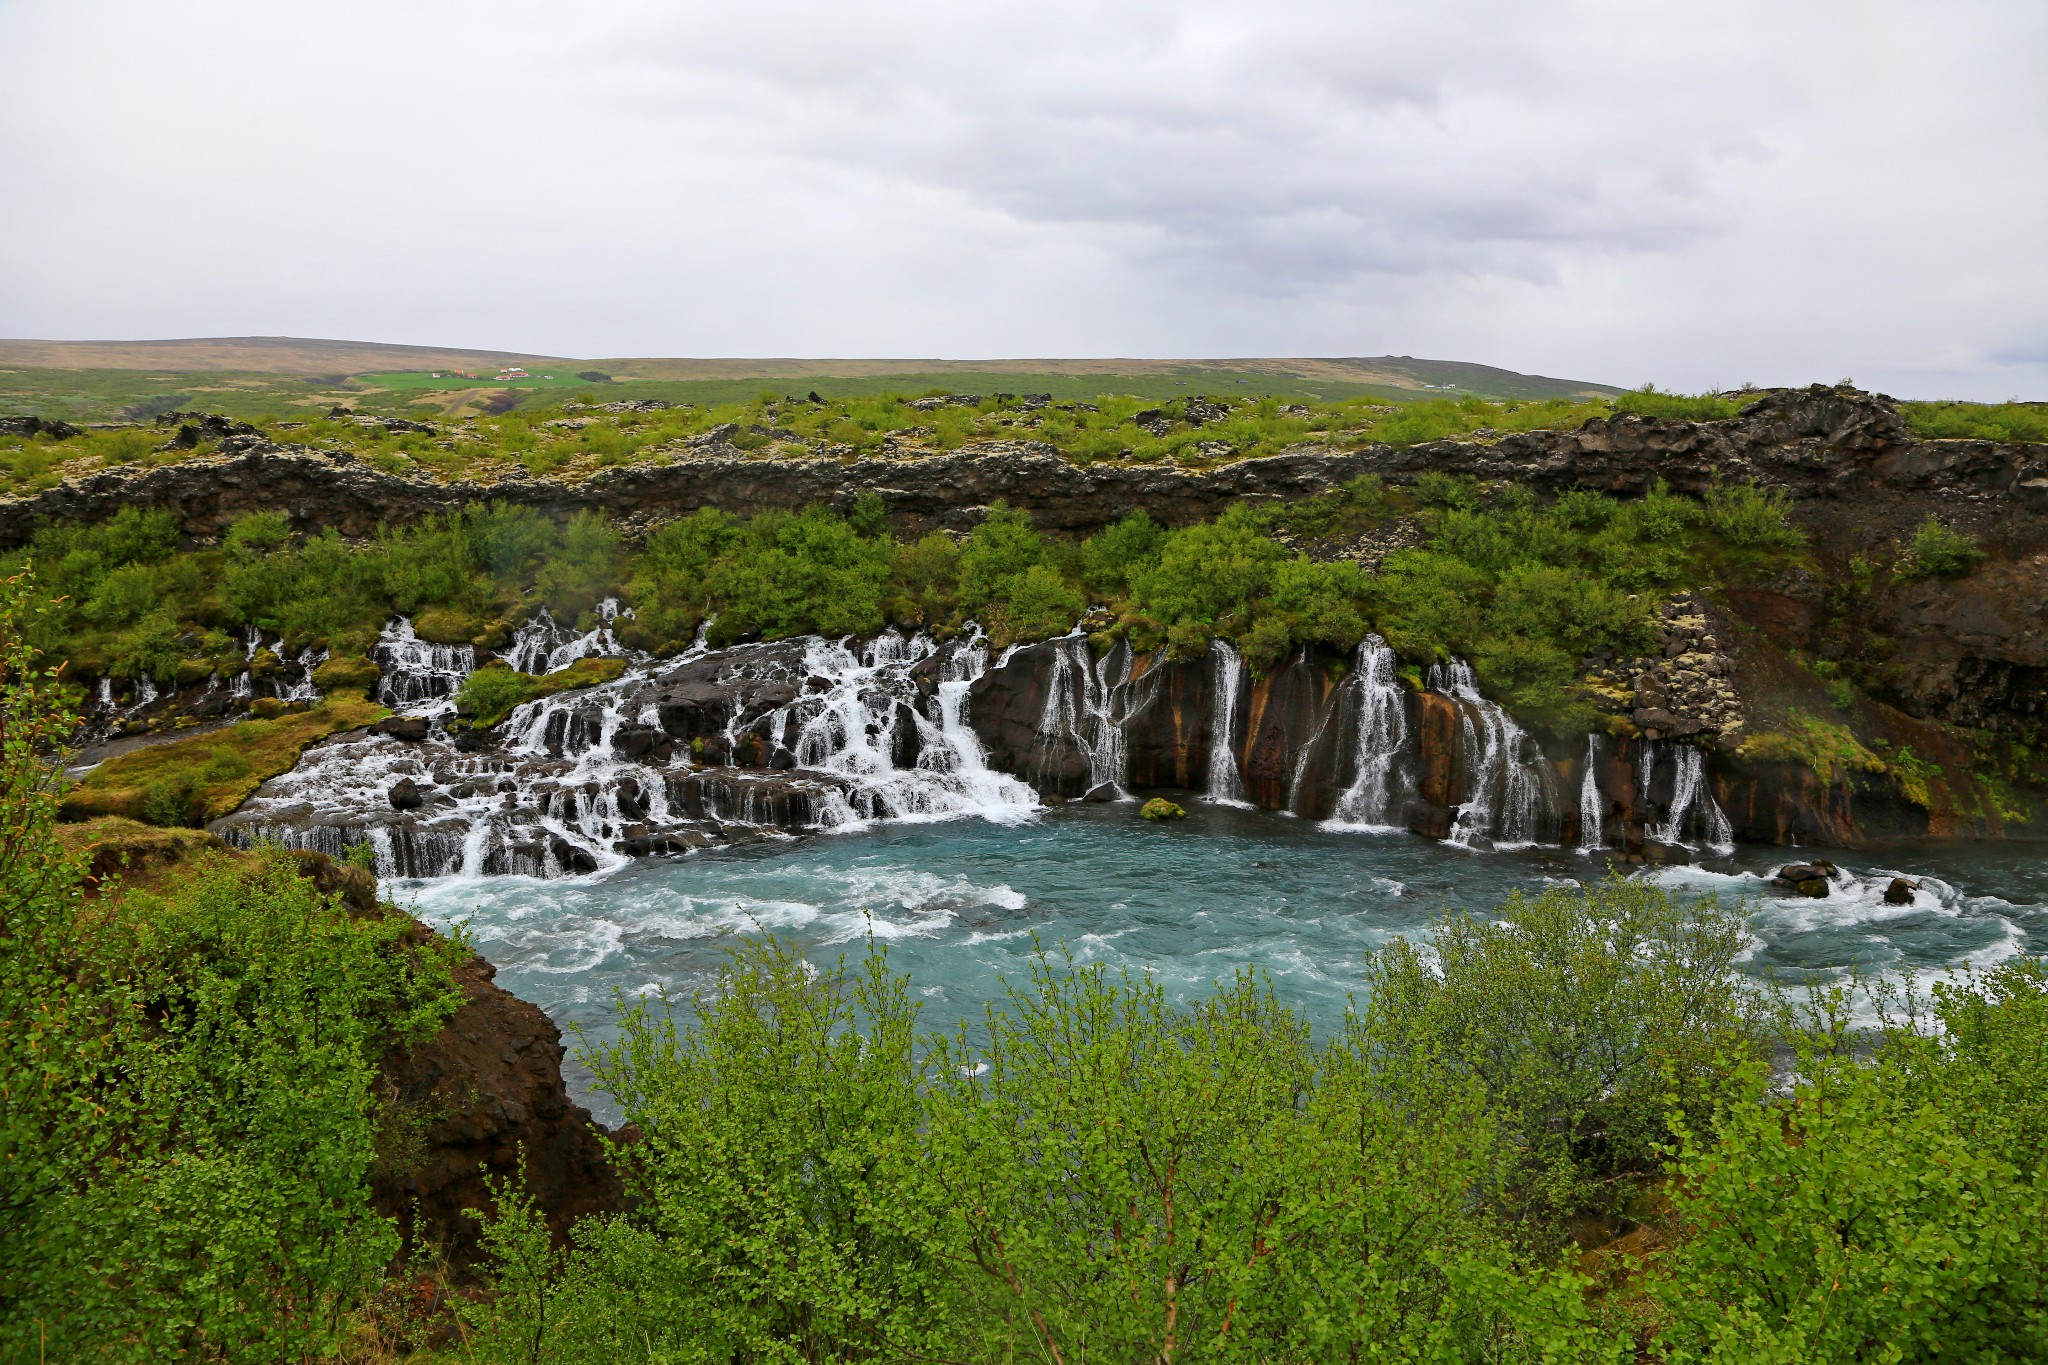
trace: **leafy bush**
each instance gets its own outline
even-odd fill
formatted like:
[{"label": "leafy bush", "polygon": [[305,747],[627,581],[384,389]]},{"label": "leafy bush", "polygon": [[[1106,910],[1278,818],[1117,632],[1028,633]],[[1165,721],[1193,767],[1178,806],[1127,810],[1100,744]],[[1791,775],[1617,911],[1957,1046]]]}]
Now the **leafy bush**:
[{"label": "leafy bush", "polygon": [[975,1037],[919,1039],[912,993],[877,952],[860,968],[811,966],[774,942],[739,947],[684,1029],[642,1000],[624,1005],[620,1041],[597,1057],[597,1072],[644,1136],[634,1149],[635,1214],[579,1224],[570,1254],[557,1259],[532,1208],[509,1199],[486,1235],[500,1266],[498,1306],[472,1311],[485,1359],[585,1361],[696,1359],[1352,1359],[1362,1346],[1393,1358],[1523,1360],[1600,1357],[1574,1274],[1528,1265],[1471,1197],[1490,1182],[1494,1131],[1471,1086],[1438,1070],[1390,1070],[1367,1053],[1356,1030],[1322,1050],[1263,986],[1243,979],[1189,1010],[1170,1007],[1154,984],[1042,960]]},{"label": "leafy bush", "polygon": [[1661,391],[1653,384],[1646,384],[1640,388],[1620,395],[1612,401],[1615,412],[1667,420],[1700,421],[1722,420],[1736,416],[1742,405],[1740,401],[1715,394],[1683,395]]},{"label": "leafy bush", "polygon": [[2048,442],[2048,404],[2016,402],[1997,404],[1961,402],[1906,402],[1900,405],[1911,432],[1924,438],[2038,442]]},{"label": "leafy bush", "polygon": [[397,1246],[391,1226],[371,1211],[366,1181],[376,1136],[370,1079],[386,1047],[431,1035],[462,1000],[439,940],[415,944],[408,919],[354,918],[300,876],[289,858],[210,855],[167,891],[81,903],[78,861],[55,839],[53,776],[43,757],[70,729],[19,625],[32,613],[21,580],[0,587],[0,1017],[0,1070],[8,1087],[0,1127],[0,1358],[150,1362],[190,1357],[249,1363],[310,1357],[332,1344],[342,1314],[381,1273]]},{"label": "leafy bush", "polygon": [[1908,579],[1955,576],[1967,572],[1988,554],[1975,538],[1951,529],[1931,513],[1917,530],[1907,554],[1901,565],[1901,575]]},{"label": "leafy bush", "polygon": [[1456,914],[1436,923],[1425,946],[1398,939],[1369,962],[1365,1027],[1374,1055],[1403,1062],[1432,1061],[1473,1077],[1491,1112],[1502,1117],[1516,1170],[1505,1189],[1522,1219],[1561,1241],[1567,1214],[1620,1202],[1633,1182],[1655,1176],[1676,1115],[1704,1131],[1736,1065],[1758,1055],[1764,1018],[1733,970],[1747,943],[1743,914],[1709,899],[1687,906],[1653,883],[1615,878],[1591,887],[1555,887],[1533,898],[1518,892],[1485,917]]},{"label": "leafy bush", "polygon": [[1674,1168],[1673,1202],[1690,1233],[1659,1266],[1647,1285],[1664,1321],[1661,1344],[1669,1358],[1834,1361],[1943,1359],[2022,1360],[2048,1356],[2048,1189],[2041,1184],[2048,1128],[2040,1061],[2048,1052],[2048,979],[2038,961],[2022,959],[1977,982],[1938,986],[1931,1017],[1900,1020],[1868,1046],[1848,1025],[1846,991],[1824,992],[1791,1042],[1795,1061],[1789,1094],[1760,1062],[1748,1062],[1709,1130],[1688,1121]]}]

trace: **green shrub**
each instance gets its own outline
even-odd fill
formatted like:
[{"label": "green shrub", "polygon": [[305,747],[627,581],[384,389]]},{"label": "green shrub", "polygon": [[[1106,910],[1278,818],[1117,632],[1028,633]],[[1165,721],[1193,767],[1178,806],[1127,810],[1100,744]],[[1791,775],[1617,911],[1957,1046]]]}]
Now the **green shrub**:
[{"label": "green shrub", "polygon": [[1742,405],[1740,401],[1715,394],[1683,395],[1661,391],[1653,384],[1646,384],[1640,388],[1621,395],[1612,401],[1615,412],[1661,419],[1699,422],[1728,419],[1737,415]]},{"label": "green shrub", "polygon": [[1139,571],[1132,582],[1134,605],[1141,611],[1166,623],[1187,621],[1230,631],[1250,624],[1251,604],[1269,590],[1276,566],[1288,557],[1286,550],[1261,532],[1256,515],[1240,504],[1231,508],[1214,522],[1181,528],[1166,535],[1157,561]]},{"label": "green shrub", "polygon": [[0,891],[6,946],[0,965],[0,1075],[7,1079],[0,1131],[0,1359],[147,1362],[182,1358],[258,1363],[318,1356],[335,1346],[344,1313],[381,1274],[397,1247],[394,1230],[371,1210],[366,1177],[376,1144],[371,1081],[386,1048],[430,1037],[461,1003],[448,944],[415,942],[412,922],[400,916],[355,918],[299,875],[291,858],[209,855],[165,892],[80,901],[80,862],[55,839],[53,777],[42,756],[71,730],[18,625],[33,614],[18,579],[0,590]]},{"label": "green shrub", "polygon": [[1848,993],[1824,992],[1790,1043],[1795,1060],[1789,1093],[1759,1061],[1742,1068],[1739,1087],[1716,1109],[1712,1126],[1682,1123],[1671,1194],[1690,1235],[1661,1260],[1647,1286],[1663,1322],[1659,1346],[1674,1360],[2030,1360],[2048,1353],[2048,1192],[2041,1183],[2048,1130],[2041,1062],[2048,1052],[2048,985],[2038,962],[2022,959],[1978,982],[1939,987],[1931,1018],[1902,1020],[1873,1040],[1859,1039],[1847,1020]]},{"label": "green shrub", "polygon": [[1086,599],[1057,570],[1046,564],[1035,564],[1023,572],[1003,580],[1000,599],[992,603],[988,610],[990,638],[998,645],[1045,639],[1069,633],[1087,607]]},{"label": "green shrub", "polygon": [[1518,1361],[1610,1358],[1611,1348],[1588,1325],[1578,1277],[1529,1265],[1472,1197],[1491,1183],[1494,1129],[1471,1086],[1439,1069],[1392,1069],[1368,1053],[1357,1030],[1318,1050],[1303,1023],[1247,978],[1184,1010],[1148,982],[1040,959],[976,1036],[920,1039],[909,984],[873,952],[862,969],[810,965],[771,941],[742,947],[696,1004],[689,1028],[643,1000],[623,1005],[620,1040],[596,1057],[598,1074],[642,1135],[631,1164],[636,1212],[579,1224],[570,1253],[559,1261],[531,1207],[509,1198],[485,1235],[499,1264],[496,1306],[471,1310],[483,1359],[563,1362],[767,1359],[1343,1360],[1357,1358]]},{"label": "green shrub", "polygon": [[1953,530],[1931,513],[1918,528],[1901,567],[1901,575],[1908,579],[1955,576],[1967,572],[1986,556],[1986,551],[1975,538]]},{"label": "green shrub", "polygon": [[1633,1185],[1655,1176],[1676,1115],[1704,1129],[1737,1064],[1761,1054],[1763,1014],[1733,969],[1748,945],[1743,914],[1710,898],[1688,906],[1654,883],[1613,878],[1591,887],[1554,887],[1533,898],[1518,892],[1488,915],[1454,914],[1433,926],[1425,946],[1398,939],[1368,963],[1365,1027],[1374,1055],[1403,1062],[1430,1060],[1470,1076],[1505,1125],[1514,1168],[1503,1192],[1532,1230],[1561,1241],[1566,1217],[1582,1209],[1618,1206]]},{"label": "green shrub", "polygon": [[1996,404],[1960,402],[1905,402],[1900,407],[1913,433],[1924,438],[2038,442],[2048,442],[2048,404],[2019,402]]},{"label": "green shrub", "polygon": [[1802,548],[1806,535],[1790,522],[1791,499],[1783,489],[1763,489],[1752,483],[1735,484],[1715,483],[1704,498],[1707,524],[1729,545],[1742,548],[1790,551]]}]

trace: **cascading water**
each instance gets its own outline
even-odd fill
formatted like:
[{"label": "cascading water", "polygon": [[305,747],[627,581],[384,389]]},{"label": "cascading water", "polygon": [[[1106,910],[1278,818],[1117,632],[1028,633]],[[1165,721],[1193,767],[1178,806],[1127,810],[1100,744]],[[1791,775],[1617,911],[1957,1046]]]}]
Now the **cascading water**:
[{"label": "cascading water", "polygon": [[1244,808],[1250,808],[1235,751],[1235,721],[1244,673],[1241,655],[1228,642],[1218,639],[1211,644],[1213,700],[1205,800],[1212,804]]},{"label": "cascading water", "polygon": [[539,675],[557,672],[586,657],[617,657],[627,652],[614,635],[611,625],[622,616],[631,616],[631,611],[622,611],[615,598],[606,598],[597,606],[599,624],[587,633],[573,634],[559,625],[544,607],[516,632],[504,658],[510,667],[524,673]]},{"label": "cascading water", "polygon": [[1384,640],[1375,633],[1359,645],[1355,671],[1345,686],[1348,694],[1340,700],[1352,708],[1356,736],[1354,780],[1338,798],[1326,827],[1377,830],[1393,829],[1400,814],[1398,785],[1400,761],[1409,742],[1404,696],[1395,674],[1395,656]]},{"label": "cascading water", "polygon": [[1547,769],[1531,737],[1497,704],[1480,695],[1471,666],[1461,658],[1444,665],[1431,665],[1426,685],[1459,703],[1461,748],[1466,770],[1463,797],[1449,840],[1467,847],[1523,847],[1538,842],[1548,810]]},{"label": "cascading water", "polygon": [[[427,739],[411,742],[378,733],[350,737],[313,749],[292,773],[268,783],[221,831],[244,844],[262,836],[335,854],[368,843],[381,876],[559,875],[609,870],[636,854],[700,846],[731,824],[820,829],[855,827],[870,819],[1028,818],[1039,803],[1022,781],[991,771],[963,715],[966,689],[987,667],[988,649],[977,632],[941,648],[925,637],[885,633],[856,653],[848,644],[815,638],[708,653],[701,643],[670,661],[636,657],[617,681],[525,703],[490,737],[444,731],[449,693],[473,659],[416,640],[408,623],[394,622],[379,645],[394,709],[431,720]],[[691,762],[708,720],[724,747],[722,758]],[[759,761],[745,768],[729,766],[743,746]]]},{"label": "cascading water", "polygon": [[823,681],[822,689],[798,698],[776,726],[800,768],[843,776],[843,789],[828,795],[818,823],[830,827],[847,827],[873,819],[926,820],[977,816],[1005,822],[1024,818],[1038,808],[1036,796],[1023,782],[988,769],[980,743],[963,720],[965,692],[986,667],[986,647],[977,636],[948,649],[930,699],[920,708],[912,670],[939,652],[922,633],[908,638],[889,631],[870,642],[858,657],[845,644],[816,639],[808,642],[802,664],[809,677]]},{"label": "cascading water", "polygon": [[1598,736],[1588,733],[1587,748],[1579,794],[1579,821],[1580,829],[1577,847],[1582,852],[1593,853],[1604,847],[1604,807],[1597,781],[1598,757]]},{"label": "cascading water", "polygon": [[[1734,851],[1733,826],[1714,798],[1705,775],[1704,757],[1696,746],[1681,743],[1670,745],[1676,765],[1672,793],[1665,821],[1646,830],[1646,837],[1660,843],[1694,849],[1704,848],[1722,855]],[[1652,753],[1652,745],[1644,744],[1646,754]]]},{"label": "cascading water", "polygon": [[1128,756],[1124,726],[1156,700],[1163,671],[1152,667],[1133,679],[1133,654],[1127,642],[1117,642],[1098,660],[1087,637],[1078,633],[1047,642],[1053,653],[1045,705],[1039,721],[1031,787],[1041,790],[1058,785],[1055,767],[1059,756],[1069,746],[1086,761],[1087,775],[1084,794],[1119,800],[1131,799],[1125,788]]},{"label": "cascading water", "polygon": [[474,646],[436,644],[417,638],[410,620],[400,616],[387,624],[371,652],[381,672],[376,699],[393,710],[411,714],[427,714],[452,709],[452,697],[475,666]]}]

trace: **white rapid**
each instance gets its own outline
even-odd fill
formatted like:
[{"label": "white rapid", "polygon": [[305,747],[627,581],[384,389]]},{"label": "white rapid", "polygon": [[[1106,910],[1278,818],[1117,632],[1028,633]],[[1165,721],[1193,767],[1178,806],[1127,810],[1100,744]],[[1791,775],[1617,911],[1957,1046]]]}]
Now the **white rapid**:
[{"label": "white rapid", "polygon": [[1473,669],[1463,659],[1454,659],[1447,664],[1429,667],[1427,687],[1458,702],[1461,714],[1460,746],[1466,773],[1459,811],[1448,839],[1468,847],[1525,847],[1540,841],[1548,809],[1547,768],[1534,742],[1503,708],[1479,694]]},{"label": "white rapid", "polygon": [[965,693],[987,667],[987,648],[978,633],[946,650],[929,696],[920,702],[913,669],[938,655],[939,647],[921,633],[907,639],[891,630],[867,643],[857,656],[844,642],[809,640],[802,661],[808,679],[805,694],[777,716],[771,738],[794,757],[799,768],[844,777],[843,789],[826,797],[818,823],[828,827],[850,827],[873,819],[924,820],[978,816],[1001,822],[1016,822],[1038,809],[1037,797],[1022,781],[988,769],[982,747],[963,718]]},{"label": "white rapid", "polygon": [[1235,751],[1236,736],[1235,723],[1244,676],[1242,657],[1230,643],[1217,639],[1211,644],[1213,698],[1205,799],[1212,804],[1244,808],[1250,807]]},{"label": "white rapid", "polygon": [[1410,740],[1403,691],[1395,676],[1395,655],[1377,634],[1368,636],[1358,649],[1355,671],[1345,685],[1349,695],[1341,700],[1352,707],[1355,727],[1354,778],[1339,796],[1326,827],[1380,831],[1396,829],[1401,815],[1400,764]]},{"label": "white rapid", "polygon": [[1083,794],[1096,799],[1128,800],[1128,749],[1124,726],[1157,699],[1164,670],[1150,667],[1135,680],[1132,675],[1134,654],[1126,642],[1117,642],[1098,659],[1087,636],[1076,633],[1047,643],[1054,653],[1045,704],[1039,720],[1031,786],[1039,791],[1058,786],[1061,761],[1069,746],[1086,761],[1087,775]]},{"label": "white rapid", "polygon": [[623,616],[631,616],[630,610],[622,611],[615,598],[606,598],[598,606],[599,625],[580,635],[564,630],[544,607],[516,631],[505,656],[506,663],[517,671],[538,675],[556,672],[585,657],[616,657],[628,653],[613,633],[612,624]]},{"label": "white rapid", "polygon": [[476,665],[474,646],[436,644],[417,638],[410,620],[399,616],[387,624],[371,652],[381,671],[376,697],[379,702],[401,713],[426,715],[452,710],[454,693]]},{"label": "white rapid", "polygon": [[926,637],[886,633],[862,646],[813,638],[711,653],[700,644],[671,660],[634,657],[617,681],[527,702],[489,735],[453,729],[449,696],[474,662],[473,650],[422,643],[404,621],[394,621],[378,646],[386,704],[430,723],[422,741],[364,733],[314,748],[293,772],[270,782],[222,830],[242,843],[266,837],[338,856],[367,843],[383,877],[477,876],[512,873],[543,877],[609,871],[639,853],[688,851],[741,826],[820,830],[857,827],[869,820],[1028,819],[1039,804],[1024,782],[990,770],[964,716],[966,691],[988,666],[988,649],[978,632],[940,647]]},{"label": "white rapid", "polygon": [[1579,794],[1579,836],[1577,847],[1581,852],[1592,853],[1604,847],[1604,806],[1597,780],[1598,758],[1598,740],[1596,735],[1589,733]]}]

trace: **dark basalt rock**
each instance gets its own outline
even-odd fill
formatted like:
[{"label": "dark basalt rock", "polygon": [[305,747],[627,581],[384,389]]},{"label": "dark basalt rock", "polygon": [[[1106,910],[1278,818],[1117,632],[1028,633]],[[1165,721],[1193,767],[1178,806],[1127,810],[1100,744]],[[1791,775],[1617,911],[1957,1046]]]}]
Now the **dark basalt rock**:
[{"label": "dark basalt rock", "polygon": [[387,796],[392,808],[401,812],[416,810],[426,804],[427,792],[409,776],[399,779],[388,791]]},{"label": "dark basalt rock", "polygon": [[371,727],[374,732],[407,742],[419,742],[426,739],[430,731],[429,722],[424,718],[413,716],[390,716]]},{"label": "dark basalt rock", "polygon": [[32,415],[20,416],[0,416],[0,435],[15,436],[29,438],[44,436],[54,440],[70,439],[82,434],[81,428],[60,420],[42,418]]},{"label": "dark basalt rock", "polygon": [[1915,892],[1919,890],[1919,884],[1902,877],[1894,877],[1887,886],[1882,898],[1886,904],[1897,905],[1910,905],[1913,901]]},{"label": "dark basalt rock", "polygon": [[1833,864],[1823,861],[1807,864],[1797,864],[1781,867],[1776,874],[1775,881],[1801,895],[1814,898],[1824,898],[1831,894],[1831,878],[1836,869]]}]

